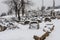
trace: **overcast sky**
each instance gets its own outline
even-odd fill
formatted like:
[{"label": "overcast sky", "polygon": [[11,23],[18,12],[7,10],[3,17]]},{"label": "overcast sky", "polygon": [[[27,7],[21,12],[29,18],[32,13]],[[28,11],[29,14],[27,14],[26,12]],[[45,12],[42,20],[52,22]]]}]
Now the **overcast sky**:
[{"label": "overcast sky", "polygon": [[[30,0],[35,4],[30,8],[33,9],[37,9],[38,7],[41,8],[42,4],[42,0]],[[4,12],[8,11],[8,9],[7,5],[2,3],[2,2],[6,0],[0,0],[0,12]],[[44,0],[44,6],[48,7],[46,6],[52,6],[53,4],[53,0]],[[60,0],[55,0],[56,6],[60,5]]]},{"label": "overcast sky", "polygon": [[[34,5],[33,9],[35,6],[35,8],[40,7],[41,9],[42,4],[42,0],[32,0],[34,4]],[[53,0],[44,0],[44,6],[48,7],[46,6],[52,6],[53,4]],[[56,6],[60,5],[60,0],[55,0],[55,4]]]}]

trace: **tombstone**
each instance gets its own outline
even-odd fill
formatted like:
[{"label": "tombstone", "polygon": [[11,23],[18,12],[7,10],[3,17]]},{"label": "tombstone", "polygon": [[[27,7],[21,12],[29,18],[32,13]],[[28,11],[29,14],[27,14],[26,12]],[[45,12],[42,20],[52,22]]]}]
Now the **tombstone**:
[{"label": "tombstone", "polygon": [[0,25],[0,32],[3,31],[4,31],[8,28],[4,26],[4,27]]},{"label": "tombstone", "polygon": [[30,22],[29,27],[29,29],[39,29],[39,23],[37,22]]},{"label": "tombstone", "polygon": [[51,22],[51,19],[47,18],[46,17],[44,21],[46,22],[47,21]]},{"label": "tombstone", "polygon": [[49,33],[48,32],[44,33],[41,37],[39,37],[35,35],[32,37],[36,40],[45,40],[45,38],[49,36]]}]

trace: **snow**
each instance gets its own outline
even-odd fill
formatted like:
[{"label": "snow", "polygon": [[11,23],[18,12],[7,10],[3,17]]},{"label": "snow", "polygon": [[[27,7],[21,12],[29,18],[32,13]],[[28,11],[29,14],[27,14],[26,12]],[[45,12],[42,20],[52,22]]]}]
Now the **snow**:
[{"label": "snow", "polygon": [[[16,23],[15,24],[20,27],[20,29],[8,30],[2,31],[4,32],[0,32],[0,40],[34,40],[33,37],[35,35],[39,36],[39,37],[43,35],[44,33],[46,33],[41,30],[43,29],[45,25],[43,21],[41,24],[40,22],[40,29],[38,30],[33,30],[29,29],[29,25],[23,25]],[[52,32],[45,40],[60,40],[60,27],[59,23],[60,25],[60,20],[54,19],[56,20],[52,20],[52,21],[55,26],[55,28]],[[7,12],[8,10],[8,9],[7,5],[3,4],[0,2],[0,6],[1,10],[0,8],[0,14],[3,12]],[[11,18],[12,16],[12,15],[8,16],[1,17],[3,18],[8,18],[8,20],[10,16]],[[32,7],[32,9],[36,9],[34,8]],[[13,18],[14,16],[13,14],[13,16]],[[40,4],[39,3],[39,5],[40,5]],[[5,9],[5,7],[6,7],[6,8]],[[36,8],[37,8],[37,7],[36,6]],[[60,9],[59,10],[60,12]],[[58,10],[57,9],[57,11],[58,11]]]},{"label": "snow", "polygon": [[[43,29],[46,24],[51,24],[51,23],[55,25],[55,27],[53,31],[52,30],[52,34],[51,32],[50,35],[44,40],[60,40],[59,36],[60,38],[60,32],[59,34],[60,30],[60,26],[59,23],[60,25],[60,20],[56,19],[54,20],[51,21],[53,22],[45,22],[39,23],[40,29],[38,30],[29,29],[29,25],[22,25],[18,23],[14,22],[16,23],[13,23],[19,27],[19,29],[17,29],[11,30],[13,29],[9,30],[6,30],[2,32],[0,32],[0,40],[34,40],[33,37],[35,35],[41,37],[45,32],[44,33]],[[1,18],[7,18],[5,19],[9,18],[8,19],[12,17],[14,17],[14,14],[13,16],[9,15],[11,16],[4,16]],[[48,29],[48,31],[49,31],[49,30]]]},{"label": "snow", "polygon": [[47,40],[60,40],[60,27],[59,23],[60,25],[60,20],[56,20],[58,19],[54,20],[53,21],[54,25],[55,23],[55,28],[53,32],[49,35],[50,36],[45,39]]},{"label": "snow", "polygon": [[42,29],[37,30],[33,30],[29,29],[28,28],[29,25],[24,25],[26,26],[20,25],[20,29],[11,30],[7,30],[3,32],[0,33],[0,39],[3,40],[34,40],[33,37],[34,35],[41,36],[46,32],[42,31]]},{"label": "snow", "polygon": [[60,9],[54,9],[54,11],[60,11]]},{"label": "snow", "polygon": [[47,22],[46,21],[45,26],[47,26],[47,27],[52,29],[54,25],[52,22]]},{"label": "snow", "polygon": [[[19,24],[19,26],[17,22],[16,25],[17,25],[21,28],[19,29],[11,30],[7,30],[3,32],[0,32],[0,40],[34,40],[33,37],[35,35],[39,36],[39,37],[43,35],[45,32],[42,31],[43,25],[44,27],[44,22],[40,23],[40,29],[38,30],[29,29],[29,27],[28,29],[29,25],[23,25]],[[60,26],[59,23],[60,25],[60,20],[54,19],[56,20],[52,20],[53,24],[54,22],[55,28],[52,32],[53,33],[49,33],[51,34],[44,40],[60,40],[59,36],[60,38],[60,32],[59,34],[60,30]]]},{"label": "snow", "polygon": [[44,31],[47,32],[51,32],[50,29],[46,28],[44,28]]},{"label": "snow", "polygon": [[[38,30],[29,29],[29,25],[22,25],[18,23],[14,22],[16,23],[13,23],[19,27],[19,29],[12,30],[11,28],[11,30],[7,30],[3,32],[0,32],[0,40],[34,40],[33,37],[35,35],[39,36],[39,37],[43,35],[45,33],[42,29],[42,27]],[[3,16],[2,18],[4,18],[8,19],[12,17],[11,15],[11,17],[7,16]]]},{"label": "snow", "polygon": [[5,19],[9,18],[8,19],[16,16],[14,15],[10,15],[6,16],[2,16],[1,18],[7,18]]}]

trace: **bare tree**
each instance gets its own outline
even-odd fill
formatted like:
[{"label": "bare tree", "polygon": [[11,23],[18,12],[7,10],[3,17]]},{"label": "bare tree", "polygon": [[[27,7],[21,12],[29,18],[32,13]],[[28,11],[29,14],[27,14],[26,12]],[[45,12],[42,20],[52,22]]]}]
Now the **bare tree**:
[{"label": "bare tree", "polygon": [[16,15],[16,18],[17,16],[19,21],[20,19],[20,11],[22,11],[22,16],[24,16],[25,6],[30,5],[31,5],[30,2],[31,1],[25,0],[6,0],[5,3],[8,4],[9,8],[10,6],[10,10],[14,10]]},{"label": "bare tree", "polygon": [[22,10],[22,17],[24,14],[25,4],[24,0],[21,0],[21,4]]},{"label": "bare tree", "polygon": [[8,4],[8,5],[10,9],[10,10],[14,10],[16,15],[16,18],[17,16],[19,21],[20,19],[20,14],[21,4],[20,6],[21,1],[19,0],[6,0],[5,3]]},{"label": "bare tree", "polygon": [[26,6],[31,6],[33,3],[31,1],[27,0],[21,0],[21,5],[22,9],[21,7],[22,11],[22,16],[24,16]]}]

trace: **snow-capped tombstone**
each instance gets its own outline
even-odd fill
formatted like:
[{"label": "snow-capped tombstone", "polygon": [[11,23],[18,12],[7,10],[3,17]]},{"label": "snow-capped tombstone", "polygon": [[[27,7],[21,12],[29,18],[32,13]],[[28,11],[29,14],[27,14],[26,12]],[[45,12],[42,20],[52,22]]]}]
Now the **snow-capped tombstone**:
[{"label": "snow-capped tombstone", "polygon": [[51,31],[54,30],[55,25],[54,27],[53,23],[49,22],[46,22],[46,24],[43,29],[43,31],[51,33],[49,32],[53,32]]},{"label": "snow-capped tombstone", "polygon": [[49,33],[47,32],[46,32],[40,36],[33,35],[35,36],[32,37],[36,40],[45,40],[48,35],[49,37]]},{"label": "snow-capped tombstone", "polygon": [[25,17],[21,17],[21,19],[19,23],[23,25],[29,24],[30,20],[29,19]]},{"label": "snow-capped tombstone", "polygon": [[47,21],[51,22],[51,19],[49,18],[45,18],[44,21],[46,22]]},{"label": "snow-capped tombstone", "polygon": [[40,24],[42,22],[42,18],[40,17],[41,18],[37,17],[37,20]]},{"label": "snow-capped tombstone", "polygon": [[51,19],[55,19],[56,17],[56,15],[54,11],[52,12],[51,13]]},{"label": "snow-capped tombstone", "polygon": [[31,23],[30,21],[29,28],[30,29],[39,29],[39,23],[36,21],[32,21]]},{"label": "snow-capped tombstone", "polygon": [[0,32],[3,31],[4,31],[8,28],[7,27],[0,25]]}]

